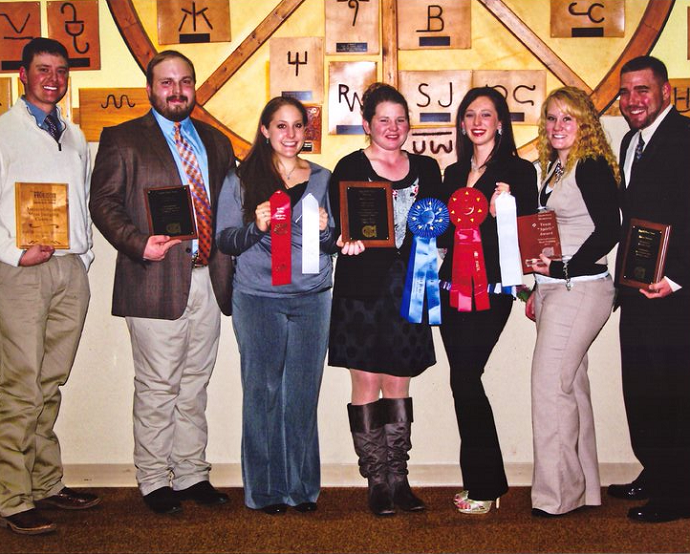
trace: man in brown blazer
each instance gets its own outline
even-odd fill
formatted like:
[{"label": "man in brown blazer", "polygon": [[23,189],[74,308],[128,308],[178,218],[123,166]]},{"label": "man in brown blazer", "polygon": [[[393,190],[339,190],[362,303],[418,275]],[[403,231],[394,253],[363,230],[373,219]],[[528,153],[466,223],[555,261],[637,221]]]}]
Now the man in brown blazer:
[{"label": "man in brown blazer", "polygon": [[[135,375],[134,415],[135,462],[139,487],[147,505],[156,513],[174,513],[181,510],[181,499],[208,505],[224,504],[229,499],[209,483],[210,464],[204,459],[207,440],[206,389],[215,363],[220,331],[220,313],[231,314],[232,260],[215,249],[214,213],[223,178],[236,163],[230,141],[220,131],[189,117],[195,105],[195,72],[192,62],[177,51],[163,51],[150,60],[147,70],[147,92],[153,109],[145,116],[103,130],[92,178],[90,209],[94,224],[118,251],[113,296],[112,315],[125,317],[131,338]],[[189,185],[198,229],[198,240],[184,240],[150,233],[144,192],[149,188]]]}]

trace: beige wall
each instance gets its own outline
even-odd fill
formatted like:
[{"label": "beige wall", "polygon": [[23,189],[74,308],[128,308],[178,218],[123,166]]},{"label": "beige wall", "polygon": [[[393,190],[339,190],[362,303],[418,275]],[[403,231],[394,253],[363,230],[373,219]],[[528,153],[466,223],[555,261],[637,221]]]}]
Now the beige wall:
[{"label": "beige wall", "polygon": [[[132,452],[131,414],[133,385],[131,351],[124,321],[109,315],[115,252],[96,231],[95,244],[96,260],[90,272],[92,300],[78,356],[69,382],[64,388],[64,399],[57,430],[61,438],[64,462],[68,465],[68,476],[73,484],[111,484],[134,483],[130,468]],[[505,458],[513,484],[528,484],[532,457],[529,386],[531,354],[535,336],[534,326],[522,314],[522,304],[516,304],[508,326],[488,365],[484,381],[493,404]],[[412,383],[416,417],[412,463],[420,468],[410,476],[419,483],[459,482],[457,432],[448,383],[448,367],[439,334],[435,332],[438,363]],[[590,369],[600,462],[622,469],[629,475],[636,471],[628,437],[621,392],[617,331],[618,315],[613,315],[590,351]],[[241,394],[238,353],[229,318],[224,318],[219,359],[209,389],[208,413],[210,432],[208,459],[215,464],[219,484],[239,484]],[[345,407],[349,396],[349,377],[344,369],[326,367],[319,410],[322,460],[326,466],[325,485],[340,482],[362,482],[356,475]],[[145,80],[118,34],[105,2],[101,0],[101,27],[102,71],[72,72],[73,88],[143,86]],[[677,1],[672,16],[654,52],[668,63],[672,78],[690,77],[690,65],[686,56],[688,0]],[[329,149],[330,139],[324,141],[324,155],[312,159],[332,168],[339,156],[362,145],[361,137],[350,137]],[[620,118],[608,118],[606,124],[616,142],[626,127]],[[240,72],[236,86],[251,90],[255,89],[249,68],[245,78]],[[244,137],[250,137],[258,114],[251,121],[238,122]],[[224,108],[233,111],[233,117],[250,112],[239,103]],[[234,14],[249,2],[232,0]],[[115,464],[115,473],[108,473],[103,466]],[[321,5],[317,0],[307,0],[312,9]],[[350,464],[341,471],[337,464]],[[95,156],[97,144],[90,145]],[[550,79],[550,87],[558,85]]]}]

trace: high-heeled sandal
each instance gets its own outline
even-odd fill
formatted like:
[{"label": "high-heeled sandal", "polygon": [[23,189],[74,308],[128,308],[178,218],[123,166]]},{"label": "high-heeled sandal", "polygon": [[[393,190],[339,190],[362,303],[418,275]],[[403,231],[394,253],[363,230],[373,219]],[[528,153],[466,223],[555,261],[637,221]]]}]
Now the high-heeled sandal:
[{"label": "high-heeled sandal", "polygon": [[[489,513],[494,501],[490,500],[474,500],[469,498],[467,491],[462,491],[454,497],[454,504],[459,512],[467,514],[485,514]],[[496,499],[496,509],[498,510],[500,506],[500,497]]]}]

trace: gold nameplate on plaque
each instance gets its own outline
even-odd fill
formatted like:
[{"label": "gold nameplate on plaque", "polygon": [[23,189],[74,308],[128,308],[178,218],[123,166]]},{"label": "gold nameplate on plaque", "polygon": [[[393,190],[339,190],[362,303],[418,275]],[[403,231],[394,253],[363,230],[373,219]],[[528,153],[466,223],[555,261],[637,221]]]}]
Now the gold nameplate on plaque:
[{"label": "gold nameplate on plaque", "polygon": [[42,245],[51,246],[57,249],[69,249],[70,245],[69,234],[69,214],[68,185],[60,183],[26,183],[16,182],[15,187],[16,236],[17,248],[27,249],[35,245]]}]

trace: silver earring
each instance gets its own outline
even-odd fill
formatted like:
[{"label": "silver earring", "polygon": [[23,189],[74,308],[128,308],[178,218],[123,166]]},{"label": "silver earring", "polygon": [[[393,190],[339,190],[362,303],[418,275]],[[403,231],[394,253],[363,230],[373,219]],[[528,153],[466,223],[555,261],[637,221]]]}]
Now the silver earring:
[{"label": "silver earring", "polygon": [[466,131],[464,127],[460,129],[462,130],[461,131],[462,135],[466,135]]},{"label": "silver earring", "polygon": [[503,135],[502,134],[502,127],[498,127],[498,130],[497,131],[499,136]]},{"label": "silver earring", "polygon": [[267,136],[265,139],[266,144],[268,145],[269,143],[269,139]]}]

